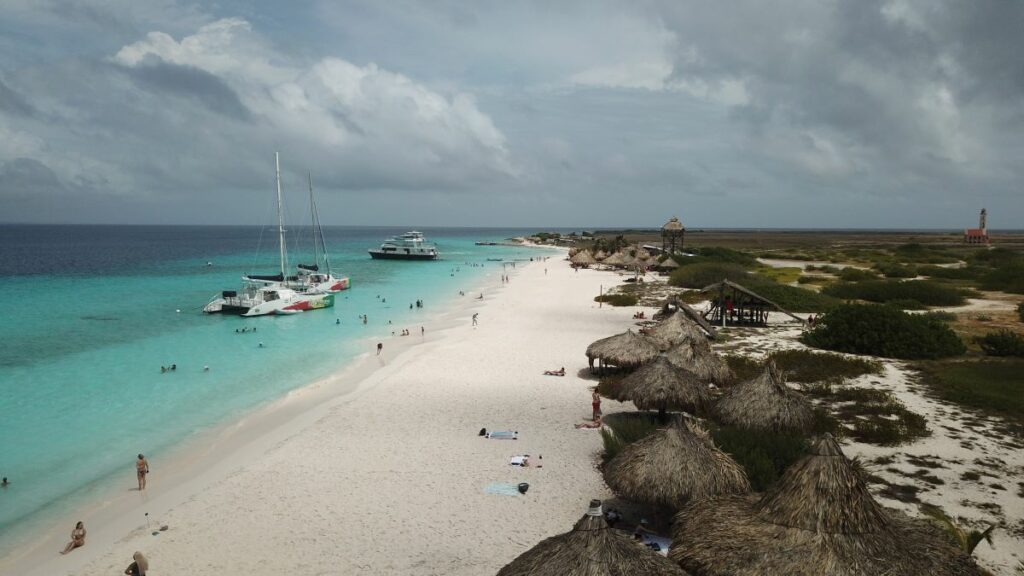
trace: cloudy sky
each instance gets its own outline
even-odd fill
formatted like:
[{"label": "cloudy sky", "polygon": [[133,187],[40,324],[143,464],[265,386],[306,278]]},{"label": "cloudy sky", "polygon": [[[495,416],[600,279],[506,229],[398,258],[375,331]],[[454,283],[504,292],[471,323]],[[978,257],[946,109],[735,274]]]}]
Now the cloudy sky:
[{"label": "cloudy sky", "polygon": [[974,223],[978,208],[988,207],[993,228],[1024,228],[1024,2],[1013,0],[818,0],[481,2],[331,1],[192,4],[183,0],[3,0],[0,4],[0,222],[266,223],[274,191],[273,152],[281,152],[284,187],[298,208],[311,171],[325,223],[361,225],[656,226],[675,213],[690,227],[960,227]]}]

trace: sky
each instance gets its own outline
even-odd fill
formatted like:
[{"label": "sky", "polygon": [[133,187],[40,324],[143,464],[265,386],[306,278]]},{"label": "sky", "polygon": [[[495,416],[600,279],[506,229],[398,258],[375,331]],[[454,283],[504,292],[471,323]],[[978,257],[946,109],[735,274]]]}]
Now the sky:
[{"label": "sky", "polygon": [[265,224],[272,220],[275,195],[274,153],[279,151],[286,201],[299,213],[311,177],[324,223],[347,225],[591,227],[658,227],[675,214],[687,227],[818,228],[959,228],[975,225],[980,208],[987,208],[991,228],[1024,228],[1024,2],[1013,0],[748,0],[520,1],[348,1],[191,3],[181,0],[3,0],[0,4],[0,222],[167,224]]}]

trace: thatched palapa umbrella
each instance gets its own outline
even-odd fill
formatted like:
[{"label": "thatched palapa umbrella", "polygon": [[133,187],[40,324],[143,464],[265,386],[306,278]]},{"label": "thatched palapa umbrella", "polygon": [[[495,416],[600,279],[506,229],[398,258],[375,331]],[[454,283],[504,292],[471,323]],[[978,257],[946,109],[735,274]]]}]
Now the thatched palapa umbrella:
[{"label": "thatched palapa umbrella", "polygon": [[674,544],[668,555],[687,569],[705,576],[803,576],[820,575],[865,576],[888,575],[913,576],[977,576],[981,573],[970,557],[962,553],[942,530],[927,520],[914,520],[897,511],[884,508],[873,499],[866,486],[859,464],[846,458],[836,441],[828,433],[814,444],[809,455],[789,468],[777,484],[759,500],[755,497],[729,496],[689,504],[675,517]]},{"label": "thatched palapa umbrella", "polygon": [[649,339],[641,335],[628,330],[623,333],[595,341],[587,348],[586,354],[593,369],[593,359],[599,359],[602,365],[607,364],[626,368],[638,366],[650,361],[659,355],[660,351],[659,347]]},{"label": "thatched palapa umbrella", "polygon": [[657,409],[663,421],[667,410],[684,410],[694,414],[704,412],[710,405],[711,397],[705,382],[692,372],[676,367],[665,356],[661,356],[645,364],[619,382],[615,399],[622,401],[632,401],[640,410]]},{"label": "thatched palapa umbrella", "polygon": [[813,424],[814,414],[812,405],[803,395],[787,386],[781,373],[772,361],[769,360],[762,374],[746,382],[736,385],[725,392],[715,406],[715,412],[721,422],[743,428],[776,431],[808,431]]},{"label": "thatched palapa umbrella", "polygon": [[730,494],[744,494],[750,492],[750,486],[743,470],[732,458],[717,448],[704,430],[695,424],[687,423],[662,429],[628,446],[609,463],[604,474],[607,483],[614,491],[627,499],[677,510],[686,502]]},{"label": "thatched palapa umbrella", "polygon": [[671,257],[667,257],[664,261],[660,263],[655,267],[664,270],[673,270],[679,267],[679,264]]},{"label": "thatched palapa umbrella", "polygon": [[726,386],[732,382],[734,375],[726,362],[711,349],[693,341],[688,340],[680,343],[668,350],[665,355],[669,362],[678,367],[691,371],[704,381],[709,381],[720,387]]},{"label": "thatched palapa umbrella", "polygon": [[600,261],[605,259],[608,255],[602,250],[598,250],[596,254],[594,256],[595,259]]},{"label": "thatched palapa umbrella", "polygon": [[682,342],[689,340],[704,348],[710,350],[706,335],[698,325],[681,312],[675,312],[646,331],[647,336],[662,343],[666,349]]},{"label": "thatched palapa umbrella", "polygon": [[606,257],[602,262],[604,264],[614,266],[621,266],[625,264],[624,256],[621,252],[617,252]]},{"label": "thatched palapa umbrella", "polygon": [[591,265],[597,262],[589,252],[585,250],[581,250],[574,255],[570,259],[571,263],[577,265]]},{"label": "thatched palapa umbrella", "polygon": [[603,517],[600,500],[592,500],[588,512],[575,525],[572,531],[546,539],[518,557],[499,571],[496,576],[687,576],[686,572],[669,559],[643,546],[638,545],[626,532],[611,529]]}]

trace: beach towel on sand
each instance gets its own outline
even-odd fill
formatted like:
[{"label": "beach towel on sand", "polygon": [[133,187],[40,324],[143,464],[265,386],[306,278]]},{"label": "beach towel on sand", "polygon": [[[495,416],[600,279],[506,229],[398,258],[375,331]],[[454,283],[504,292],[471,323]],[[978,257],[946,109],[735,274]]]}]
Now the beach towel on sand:
[{"label": "beach towel on sand", "polygon": [[487,438],[492,439],[505,439],[518,440],[518,431],[490,431],[486,436]]},{"label": "beach towel on sand", "polygon": [[488,494],[493,494],[511,496],[517,496],[521,495],[517,484],[510,483],[496,482],[497,483],[492,483],[485,487],[484,492]]},{"label": "beach towel on sand", "polygon": [[530,455],[521,455],[519,456],[515,456],[511,457],[509,464],[517,466],[528,466],[529,464],[528,460]]}]

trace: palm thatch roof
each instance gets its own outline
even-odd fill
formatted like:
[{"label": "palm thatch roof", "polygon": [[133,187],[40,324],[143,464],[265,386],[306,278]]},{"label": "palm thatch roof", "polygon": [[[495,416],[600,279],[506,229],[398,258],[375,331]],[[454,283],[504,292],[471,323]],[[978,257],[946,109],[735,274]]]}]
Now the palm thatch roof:
[{"label": "palm thatch roof", "polygon": [[715,411],[719,421],[744,428],[777,431],[785,430],[807,432],[810,428],[814,419],[813,407],[808,399],[786,385],[783,375],[773,362],[769,361],[761,374],[726,391],[716,404]]},{"label": "palm thatch roof", "polygon": [[671,560],[643,546],[638,545],[626,532],[611,529],[603,517],[600,500],[592,500],[588,512],[575,525],[570,532],[546,539],[518,557],[499,571],[496,576],[628,576],[633,575],[656,576],[687,576],[686,572]]},{"label": "palm thatch roof", "polygon": [[666,351],[665,355],[669,362],[676,366],[687,370],[697,375],[702,381],[711,382],[720,387],[733,383],[734,375],[728,364],[705,343],[703,347],[698,341],[684,341]]},{"label": "palm thatch roof", "polygon": [[607,256],[607,255],[604,250],[598,250],[598,251],[594,256],[594,258],[600,261],[600,260],[604,260]]},{"label": "palm thatch roof", "polygon": [[657,267],[663,269],[674,269],[680,266],[673,258],[669,257],[663,261],[658,264]]},{"label": "palm thatch roof", "polygon": [[652,256],[650,252],[644,248],[641,247],[636,250],[635,255],[635,260],[646,261],[652,258]]},{"label": "palm thatch roof", "polygon": [[676,218],[674,215],[664,226],[663,224],[662,230],[675,231],[683,230],[684,228],[677,216]]},{"label": "palm thatch roof", "polygon": [[581,250],[569,259],[573,264],[582,265],[590,265],[596,263],[596,261],[589,251]]},{"label": "palm thatch roof", "polygon": [[586,350],[587,357],[591,359],[600,359],[603,363],[621,367],[635,367],[650,361],[660,354],[660,348],[651,339],[630,330],[623,333],[595,341]]},{"label": "palm thatch roof", "polygon": [[631,444],[610,461],[604,473],[607,483],[616,493],[630,500],[676,510],[689,501],[729,494],[743,494],[750,491],[750,486],[743,470],[732,458],[716,447],[705,430],[693,423],[685,423],[660,430],[641,440]]},{"label": "palm thatch roof", "polygon": [[699,326],[684,313],[676,312],[661,321],[646,331],[647,336],[662,343],[665,349],[685,341],[690,340],[709,348],[706,335]]},{"label": "palm thatch roof", "polygon": [[614,266],[620,266],[625,264],[624,256],[622,252],[617,252],[606,257],[601,263]]},{"label": "palm thatch roof", "polygon": [[670,557],[695,573],[708,576],[806,576],[826,574],[848,576],[900,575],[905,576],[979,576],[980,572],[971,558],[961,552],[941,529],[926,520],[912,519],[897,511],[884,508],[874,500],[867,489],[859,463],[846,458],[835,439],[827,434],[814,443],[809,455],[789,468],[777,484],[760,499],[750,496],[729,496],[688,504],[677,514]]},{"label": "palm thatch roof", "polygon": [[674,366],[665,356],[661,356],[645,364],[621,380],[616,389],[616,399],[620,401],[632,401],[640,410],[655,409],[663,414],[667,410],[684,410],[694,414],[702,413],[710,406],[711,396],[704,381],[696,373]]}]

